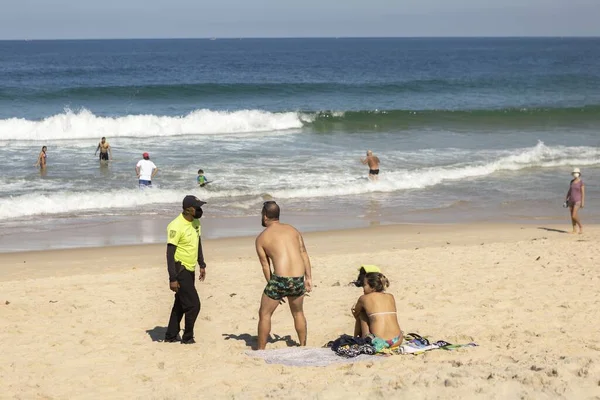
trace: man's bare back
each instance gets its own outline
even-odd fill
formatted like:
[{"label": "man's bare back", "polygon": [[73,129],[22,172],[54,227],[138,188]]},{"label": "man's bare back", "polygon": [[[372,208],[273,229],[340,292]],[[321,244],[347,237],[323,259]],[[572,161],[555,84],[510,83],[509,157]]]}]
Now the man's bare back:
[{"label": "man's bare back", "polygon": [[300,277],[305,275],[306,269],[303,258],[302,253],[306,253],[302,237],[295,228],[287,224],[277,223],[269,226],[258,236],[256,244],[260,259],[259,247],[271,262],[273,266],[273,271],[276,275],[284,277]]},{"label": "man's bare back", "polygon": [[380,162],[379,158],[373,154],[371,150],[368,150],[366,156],[367,154],[366,158],[362,159],[361,157],[361,160],[362,164],[370,166],[369,167],[369,179],[374,180],[378,180]]},{"label": "man's bare back", "polygon": [[378,157],[373,155],[374,156],[367,156],[366,158],[366,162],[369,167],[370,170],[377,170],[379,169],[380,161]]}]

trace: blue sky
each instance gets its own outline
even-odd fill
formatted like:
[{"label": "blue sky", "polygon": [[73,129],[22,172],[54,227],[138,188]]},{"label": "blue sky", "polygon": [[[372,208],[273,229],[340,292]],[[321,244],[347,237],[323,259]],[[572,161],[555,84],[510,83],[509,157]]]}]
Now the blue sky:
[{"label": "blue sky", "polygon": [[309,0],[291,2],[284,0],[222,0],[209,2],[200,0],[4,0],[0,17],[0,39],[166,38],[189,37],[288,37],[351,36],[600,36],[600,0],[506,0],[502,1],[466,0]]}]

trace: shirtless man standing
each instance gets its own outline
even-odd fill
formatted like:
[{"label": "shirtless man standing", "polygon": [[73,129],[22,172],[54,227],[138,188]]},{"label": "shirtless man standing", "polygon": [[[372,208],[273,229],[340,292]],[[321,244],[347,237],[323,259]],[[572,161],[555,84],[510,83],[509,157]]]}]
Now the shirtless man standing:
[{"label": "shirtless man standing", "polygon": [[[267,228],[256,238],[256,249],[267,284],[263,293],[259,312],[258,335],[258,350],[265,349],[271,328],[271,316],[280,303],[284,303],[284,298],[288,298],[290,310],[294,319],[294,323],[299,339],[300,345],[305,347],[307,339],[307,325],[303,310],[304,293],[312,291],[311,265],[302,236],[292,225],[279,223],[280,209],[275,201],[268,201],[263,204],[262,215],[262,226]],[[271,273],[270,263],[274,265]]]},{"label": "shirtless man standing", "polygon": [[95,155],[99,152],[97,151],[100,150],[100,154],[99,158],[101,163],[104,161],[108,162],[110,156],[111,161],[112,159],[112,150],[108,142],[106,142],[106,138],[102,136],[101,141],[98,145],[96,150]]},{"label": "shirtless man standing", "polygon": [[377,181],[378,179],[379,171],[379,167],[380,161],[378,157],[373,155],[372,151],[368,150],[366,154],[368,156],[367,157],[363,159],[361,157],[361,161],[363,165],[367,165],[368,163],[369,169],[369,179],[373,181]]}]

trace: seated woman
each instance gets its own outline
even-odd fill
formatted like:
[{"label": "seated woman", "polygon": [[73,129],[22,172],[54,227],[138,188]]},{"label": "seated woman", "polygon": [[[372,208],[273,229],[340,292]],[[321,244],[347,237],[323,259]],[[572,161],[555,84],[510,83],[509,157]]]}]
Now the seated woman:
[{"label": "seated woman", "polygon": [[372,344],[378,352],[383,349],[397,346],[401,344],[403,339],[403,333],[400,328],[397,318],[397,313],[395,300],[393,295],[384,292],[389,285],[389,280],[381,273],[374,272],[365,274],[363,289],[364,293],[358,300],[356,304],[351,310],[356,320],[354,334],[355,337],[370,338]]}]

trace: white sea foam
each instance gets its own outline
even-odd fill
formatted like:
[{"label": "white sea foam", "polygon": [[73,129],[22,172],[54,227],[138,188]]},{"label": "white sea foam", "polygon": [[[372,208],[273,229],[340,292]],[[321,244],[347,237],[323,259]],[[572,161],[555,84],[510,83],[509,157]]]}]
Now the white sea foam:
[{"label": "white sea foam", "polygon": [[[25,191],[30,190],[32,186],[34,186],[31,180],[23,179],[14,179],[10,180],[0,176],[0,194],[11,193],[15,193],[21,191]],[[51,190],[55,188],[53,182],[40,180],[34,183],[37,190],[44,190],[46,189]]]},{"label": "white sea foam", "polygon": [[517,171],[530,168],[582,167],[600,164],[600,149],[589,147],[567,147],[563,146],[549,147],[540,141],[534,148],[515,150],[513,154],[502,157],[490,162],[470,163],[463,163],[438,167],[423,168],[412,170],[399,170],[386,172],[378,182],[370,182],[362,184],[341,179],[335,179],[343,182],[325,181],[320,185],[308,187],[284,189],[270,192],[273,197],[285,199],[341,196],[358,195],[371,192],[392,192],[413,189],[422,189],[450,181],[458,181],[488,176],[500,171]]},{"label": "white sea foam", "polygon": [[[0,199],[0,220],[27,216],[42,215],[63,214],[93,210],[101,210],[105,214],[110,214],[109,210],[122,209],[136,209],[138,213],[152,212],[150,206],[156,204],[179,204],[185,195],[192,193],[192,191],[182,191],[166,189],[151,188],[146,190],[134,189],[123,189],[104,192],[100,194],[96,191],[83,192],[65,191],[46,193],[38,193],[34,196],[28,194]],[[204,191],[201,196],[205,200],[209,200],[216,195]]]},{"label": "white sea foam", "polygon": [[107,192],[102,197],[93,192],[72,192],[68,191],[48,193],[50,194],[39,193],[34,196],[30,195],[17,196],[0,199],[0,219],[26,216],[50,214],[57,214],[97,209],[128,208],[156,203],[170,202],[179,199],[180,195],[174,192],[153,190],[116,190],[111,192]]},{"label": "white sea foam", "polygon": [[221,111],[213,111],[205,109],[197,110],[183,116],[131,115],[120,117],[105,117],[97,116],[85,109],[76,112],[67,109],[64,113],[58,114],[39,121],[14,118],[0,120],[0,141],[11,140],[45,140],[68,139],[96,139],[101,136],[120,137],[152,137],[173,136],[191,134],[222,134],[277,131],[301,128],[304,120],[308,122],[310,117],[294,112],[273,113],[259,110]]},{"label": "white sea foam", "polygon": [[[592,147],[569,147],[561,146],[549,147],[540,142],[535,147],[515,150],[510,154],[502,156],[488,162],[464,162],[441,166],[435,166],[410,170],[404,169],[386,170],[378,183],[366,182],[365,178],[357,178],[349,172],[345,174],[333,173],[327,174],[306,172],[300,177],[295,169],[286,174],[270,174],[261,176],[260,180],[250,182],[247,187],[231,186],[226,181],[197,194],[207,200],[218,199],[219,207],[230,207],[240,210],[251,210],[261,202],[265,193],[277,199],[326,198],[359,195],[374,192],[395,192],[404,190],[425,188],[448,182],[485,177],[501,171],[518,171],[530,168],[583,167],[597,165],[600,159],[600,149]],[[62,190],[49,193],[39,192],[34,196],[28,195],[8,197],[0,199],[0,219],[6,219],[43,214],[61,214],[92,210],[137,209],[148,212],[151,204],[178,204],[188,191],[155,188],[150,190],[122,189],[105,192],[98,194],[96,190],[79,192]],[[22,182],[16,182],[17,187]]]}]

